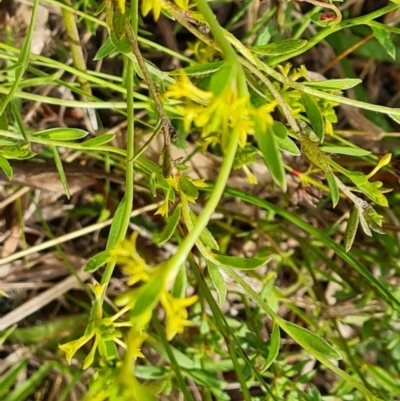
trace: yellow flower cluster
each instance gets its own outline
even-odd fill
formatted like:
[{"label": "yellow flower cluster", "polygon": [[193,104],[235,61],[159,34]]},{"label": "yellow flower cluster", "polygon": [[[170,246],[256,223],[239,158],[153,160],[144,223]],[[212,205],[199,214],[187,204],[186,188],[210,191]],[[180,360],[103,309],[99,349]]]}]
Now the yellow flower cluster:
[{"label": "yellow flower cluster", "polygon": [[[136,249],[136,241],[138,233],[134,232],[130,239],[124,240],[119,246],[114,249],[112,257],[116,259],[117,263],[121,265],[123,272],[129,275],[128,285],[132,285],[140,282],[148,284],[152,281],[154,282],[165,281],[163,267],[162,265],[153,268],[146,265],[145,261],[141,258]],[[160,299],[166,314],[166,334],[169,341],[178,333],[182,333],[185,327],[190,325],[188,318],[187,307],[192,305],[197,301],[198,297],[194,296],[187,298],[175,298],[168,292],[166,288],[161,288]],[[136,301],[136,296],[140,290],[137,288],[124,294],[115,301],[119,306],[126,305],[130,308],[134,308]],[[142,330],[147,323],[151,315],[152,310],[149,310],[145,317],[139,317],[140,323],[132,322],[133,327],[138,330]]]},{"label": "yellow flower cluster", "polygon": [[179,78],[172,84],[168,88],[164,95],[168,98],[182,100],[181,104],[175,106],[176,112],[182,116],[185,131],[190,131],[192,125],[202,129],[202,134],[204,149],[211,145],[219,143],[224,151],[229,141],[229,136],[233,129],[238,130],[239,134],[239,147],[243,149],[247,141],[247,135],[254,135],[254,117],[263,125],[273,124],[271,113],[277,105],[276,101],[264,105],[259,108],[253,107],[248,96],[238,97],[236,88],[232,85],[228,85],[226,89],[220,94],[216,96],[210,91],[203,90],[195,86],[190,80],[187,75],[182,72]]},{"label": "yellow flower cluster", "polygon": [[[143,16],[145,16],[151,11],[153,12],[154,18],[157,21],[160,15],[162,7],[162,2],[159,0],[142,0],[141,7],[141,11]],[[176,5],[182,9],[187,10],[189,7],[189,0],[175,0]]]}]

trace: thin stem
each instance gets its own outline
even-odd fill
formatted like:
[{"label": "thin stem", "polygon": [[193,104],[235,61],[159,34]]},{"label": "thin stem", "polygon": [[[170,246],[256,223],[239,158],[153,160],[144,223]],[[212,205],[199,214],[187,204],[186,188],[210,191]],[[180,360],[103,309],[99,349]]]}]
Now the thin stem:
[{"label": "thin stem", "polygon": [[223,161],[220,172],[218,176],[212,193],[197,221],[193,228],[189,233],[180,246],[177,252],[168,262],[168,266],[170,270],[168,274],[170,278],[174,278],[178,274],[180,267],[186,260],[193,246],[204,229],[218,205],[223,193],[232,168],[238,144],[239,137],[239,133],[237,129],[234,129],[231,134],[230,139]]},{"label": "thin stem", "polygon": [[[127,161],[125,169],[126,176],[125,185],[124,207],[123,214],[122,223],[117,235],[116,242],[122,241],[125,237],[129,226],[130,218],[134,196],[134,171],[133,167],[134,147],[134,73],[133,61],[126,57],[125,61],[127,65],[127,142],[126,157]],[[115,265],[115,262],[109,262],[106,267],[102,277],[101,284],[104,285],[100,300],[101,305],[103,302],[106,294],[107,286],[111,279]]]},{"label": "thin stem", "polygon": [[171,136],[174,131],[169,119],[166,113],[163,105],[160,99],[155,85],[148,70],[143,57],[139,48],[136,36],[130,24],[127,21],[125,27],[125,31],[128,40],[131,46],[133,52],[144,76],[144,80],[148,86],[150,96],[154,102],[157,112],[160,117],[163,130],[164,138],[164,147],[170,147],[171,140]]}]

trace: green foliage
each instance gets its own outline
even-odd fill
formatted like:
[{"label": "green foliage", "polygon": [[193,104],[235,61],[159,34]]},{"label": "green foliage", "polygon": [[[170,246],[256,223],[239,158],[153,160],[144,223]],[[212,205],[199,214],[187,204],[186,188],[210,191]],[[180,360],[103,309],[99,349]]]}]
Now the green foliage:
[{"label": "green foliage", "polygon": [[[158,397],[228,400],[231,376],[245,400],[257,399],[249,389],[256,384],[266,400],[396,399],[400,391],[398,383],[400,336],[393,328],[400,310],[400,294],[396,287],[399,245],[396,235],[385,235],[384,220],[398,215],[398,199],[374,177],[380,169],[387,170],[391,161],[390,152],[377,161],[370,150],[352,143],[336,128],[338,104],[348,105],[400,120],[400,110],[347,97],[343,90],[363,87],[359,78],[318,79],[303,66],[295,68],[287,61],[314,48],[330,35],[356,35],[355,27],[367,26],[390,58],[396,61],[399,29],[375,20],[399,8],[398,1],[360,17],[344,20],[334,1],[304,0],[314,6],[301,20],[293,18],[294,2],[279,2],[259,18],[240,41],[229,30],[256,2],[241,3],[225,28],[219,24],[206,0],[152,0],[134,1],[108,0],[98,9],[105,11],[105,22],[100,11],[93,17],[90,1],[80,1],[75,8],[60,2],[66,28],[77,28],[66,15],[80,15],[93,29],[98,24],[108,29],[108,37],[97,51],[94,60],[123,58],[122,78],[80,68],[76,56],[72,67],[43,56],[29,55],[33,31],[32,22],[20,50],[4,45],[0,49],[8,65],[2,77],[8,84],[0,88],[5,97],[0,106],[0,168],[8,179],[13,180],[13,161],[42,157],[35,152],[51,156],[67,197],[70,193],[64,154],[73,151],[125,173],[125,192],[114,213],[104,246],[84,264],[83,271],[101,278],[90,287],[91,302],[84,304],[91,314],[34,327],[5,333],[5,341],[29,342],[29,336],[55,353],[53,342],[57,342],[69,365],[74,361],[74,368],[45,360],[47,353],[40,353],[43,362],[20,387],[13,387],[20,372],[28,368],[25,359],[0,377],[0,395],[10,401],[27,399],[55,366],[71,379],[71,388],[78,379],[86,390],[83,400],[154,400]],[[92,135],[82,129],[61,127],[37,130],[25,126],[14,100],[22,98],[68,107],[121,109],[127,118],[126,148],[117,148],[115,131]],[[179,30],[182,26],[193,36],[183,55],[153,42],[141,18],[150,15],[157,21],[162,13]],[[258,163],[264,163],[269,175],[258,193],[276,200],[276,205],[252,194],[252,190],[228,188],[230,173],[235,169],[249,180],[242,187],[257,185]],[[22,90],[28,85],[37,86],[49,81],[56,87],[65,87],[84,100],[61,100]],[[320,190],[317,208],[309,214],[290,202],[296,184],[299,191]],[[215,180],[208,182],[196,176],[196,152],[204,152],[210,160],[220,159]],[[131,224],[149,233],[153,245],[170,253],[161,259],[139,249],[138,230],[127,236]],[[143,57],[141,49],[170,56],[182,66],[167,73]],[[137,200],[155,203],[152,225],[130,219]],[[183,160],[174,157],[176,138],[185,146],[187,137],[196,144],[193,153]],[[325,395],[313,380],[329,370],[337,375]],[[42,65],[78,76],[80,85],[70,85],[44,69]],[[101,101],[90,94],[93,86],[122,97],[123,101]],[[124,278],[121,293],[109,292],[116,265]],[[162,143],[158,164],[151,160],[147,150],[159,135]],[[368,165],[371,173],[347,166],[345,156]],[[74,373],[75,366],[94,370],[89,384],[83,372]],[[355,311],[347,314],[332,308],[349,303]],[[78,325],[64,339],[59,327]],[[144,130],[145,143],[135,136],[137,126]],[[372,241],[380,241],[389,252],[381,253]],[[352,329],[348,339],[344,337],[342,327]],[[39,1],[34,2],[32,20],[37,13]],[[315,34],[311,36],[302,33],[310,26]],[[224,201],[229,199],[234,206],[225,209]],[[336,221],[325,220],[327,210]],[[233,314],[236,301],[242,308]],[[333,286],[333,295],[324,289]]]}]

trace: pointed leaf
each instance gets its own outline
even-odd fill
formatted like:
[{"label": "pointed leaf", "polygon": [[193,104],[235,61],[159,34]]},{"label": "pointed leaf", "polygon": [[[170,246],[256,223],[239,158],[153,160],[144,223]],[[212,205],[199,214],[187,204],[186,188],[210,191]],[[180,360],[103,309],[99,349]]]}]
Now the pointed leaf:
[{"label": "pointed leaf", "polygon": [[125,208],[125,206],[126,200],[125,195],[120,202],[114,215],[107,241],[106,248],[107,249],[109,249],[115,245],[118,239],[119,232],[123,223]]},{"label": "pointed leaf", "polygon": [[237,71],[236,66],[231,62],[225,62],[216,73],[212,75],[209,87],[216,97],[220,96],[227,88],[233,82],[234,82]]},{"label": "pointed leaf", "polygon": [[273,128],[272,126],[273,131],[277,138],[281,139],[285,139],[287,137],[288,131],[287,133],[287,128],[281,123],[277,121],[274,121],[273,124]]},{"label": "pointed leaf", "polygon": [[148,311],[151,311],[155,308],[159,301],[160,296],[164,283],[161,277],[154,277],[154,279],[150,280],[139,289],[137,295],[137,299],[134,307],[131,311],[129,315],[131,319],[139,316]]},{"label": "pointed leaf", "polygon": [[325,174],[329,187],[332,199],[334,209],[337,205],[339,201],[340,197],[339,193],[339,189],[337,185],[335,177],[333,173],[328,171]]},{"label": "pointed leaf", "polygon": [[101,46],[97,52],[94,58],[94,60],[99,60],[111,55],[117,51],[117,50],[112,41],[110,36],[108,36],[106,40]]},{"label": "pointed leaf", "polygon": [[81,143],[81,146],[87,148],[94,147],[98,147],[103,145],[111,141],[115,138],[116,134],[103,134],[98,136],[97,136],[85,141],[86,142]]},{"label": "pointed leaf", "polygon": [[304,82],[303,85],[311,87],[315,87],[323,89],[331,89],[344,90],[352,88],[357,85],[363,82],[359,79],[348,78],[346,79],[334,79],[318,81],[312,81]]},{"label": "pointed leaf", "polygon": [[271,126],[267,126],[267,131],[265,132],[262,130],[260,125],[256,119],[255,132],[255,136],[259,147],[262,153],[266,165],[270,171],[272,176],[274,180],[282,189],[285,193],[287,187],[286,180],[286,175],[284,169],[281,155],[278,148],[278,144],[275,136]]},{"label": "pointed leaf", "polygon": [[243,270],[251,270],[256,269],[266,264],[270,259],[270,257],[256,258],[245,258],[230,256],[221,255],[213,254],[213,262],[220,266],[225,266],[233,268],[237,268]]},{"label": "pointed leaf", "polygon": [[287,39],[285,40],[279,41],[271,43],[265,45],[257,46],[252,47],[251,49],[254,53],[268,55],[280,55],[296,51],[304,47],[307,43],[307,41],[303,39]]},{"label": "pointed leaf", "polygon": [[282,319],[279,319],[279,326],[291,337],[300,345],[305,349],[311,353],[316,352],[326,357],[337,360],[341,360],[342,358],[338,351],[337,351],[330,345],[324,340],[315,334],[308,330],[291,322],[286,321]]},{"label": "pointed leaf", "polygon": [[106,250],[98,253],[91,258],[89,260],[84,266],[83,269],[85,272],[92,273],[99,269],[99,268],[107,262],[107,259],[110,253]]},{"label": "pointed leaf", "polygon": [[[209,231],[207,227],[205,227],[202,232],[200,236],[200,240],[207,246],[215,250],[219,250],[219,247],[218,243],[210,231]],[[190,209],[190,216],[192,220],[193,225],[195,225],[198,219],[195,213]]]},{"label": "pointed leaf", "polygon": [[351,248],[354,241],[359,223],[359,212],[356,207],[351,211],[350,215],[346,228],[346,230],[344,236],[344,240],[345,252],[349,252]]},{"label": "pointed leaf", "polygon": [[1,168],[9,180],[11,180],[13,176],[13,170],[8,160],[2,156],[0,154],[0,170]]},{"label": "pointed leaf", "polygon": [[288,136],[284,139],[278,138],[276,138],[278,146],[280,150],[291,154],[297,156],[299,156],[301,153],[295,142]]},{"label": "pointed leaf", "polygon": [[275,360],[278,355],[280,346],[280,331],[279,326],[278,324],[274,322],[270,340],[270,346],[268,356],[264,364],[261,369],[261,373],[265,372],[271,365]]},{"label": "pointed leaf", "polygon": [[171,237],[175,231],[176,228],[179,222],[181,215],[181,206],[177,206],[174,211],[172,215],[168,219],[167,225],[163,233],[157,238],[155,238],[155,242],[157,245],[161,245],[167,242]]},{"label": "pointed leaf", "polygon": [[385,29],[379,28],[375,26],[371,26],[374,35],[378,41],[390,56],[394,59],[396,58],[396,48],[389,34]]},{"label": "pointed leaf", "polygon": [[322,115],[318,105],[312,97],[305,93],[303,93],[302,96],[303,105],[304,105],[307,116],[314,131],[321,143],[324,141],[325,128],[324,119]]},{"label": "pointed leaf", "polygon": [[88,132],[80,129],[70,128],[53,128],[34,133],[33,136],[58,141],[66,141],[82,139],[88,135]]},{"label": "pointed leaf", "polygon": [[215,288],[217,292],[218,298],[218,304],[220,308],[222,308],[224,304],[226,299],[227,291],[226,283],[219,269],[215,264],[208,260],[205,262],[207,263],[208,271]]},{"label": "pointed leaf", "polygon": [[66,195],[69,200],[70,196],[67,179],[64,170],[61,159],[57,150],[55,146],[51,145],[51,149],[53,154],[54,161],[62,184]]},{"label": "pointed leaf", "polygon": [[[184,68],[183,70],[187,76],[200,76],[216,72],[217,71],[223,66],[224,62],[225,61],[216,61],[212,62],[204,63]],[[177,75],[180,75],[182,70],[178,69],[173,71],[172,71],[168,74],[173,76]]]},{"label": "pointed leaf", "polygon": [[353,156],[366,156],[372,153],[370,151],[358,148],[349,147],[335,146],[323,146],[322,145],[321,150],[327,153],[338,154]]}]

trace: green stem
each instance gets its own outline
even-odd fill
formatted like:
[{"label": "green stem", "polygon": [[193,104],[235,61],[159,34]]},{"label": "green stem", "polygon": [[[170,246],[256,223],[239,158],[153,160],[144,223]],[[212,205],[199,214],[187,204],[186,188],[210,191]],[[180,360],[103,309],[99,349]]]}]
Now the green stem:
[{"label": "green stem", "polygon": [[237,74],[238,91],[239,97],[248,95],[248,91],[245,74],[243,68],[239,63],[238,56],[231,45],[227,39],[225,35],[225,31],[219,24],[214,14],[211,9],[206,0],[195,0],[198,8],[209,25],[212,33],[222,52],[226,60],[231,62],[237,66]]},{"label": "green stem", "polygon": [[[62,8],[62,13],[63,19],[67,34],[69,44],[74,65],[77,69],[81,71],[86,72],[86,63],[81,44],[78,30],[74,13],[73,13],[68,9]],[[78,75],[77,78],[81,86],[83,91],[90,95],[92,94],[90,85],[88,80],[84,77]],[[69,6],[71,6],[71,0],[63,0],[63,2]]]},{"label": "green stem", "polygon": [[170,147],[171,135],[173,131],[172,125],[166,113],[163,105],[159,97],[156,87],[148,70],[144,60],[141,53],[137,40],[137,38],[130,24],[127,21],[125,27],[125,31],[128,40],[131,46],[133,54],[134,54],[142,72],[144,76],[144,80],[148,86],[150,96],[154,102],[156,110],[160,117],[163,130],[164,138],[164,146]]},{"label": "green stem", "polygon": [[237,63],[237,56],[233,49],[229,43],[226,39],[224,33],[219,24],[215,16],[210,7],[205,0],[195,0],[198,8],[209,25],[212,33],[215,39],[219,45],[226,59],[235,63]]},{"label": "green stem", "polygon": [[177,252],[168,262],[168,274],[170,278],[174,278],[178,274],[180,267],[186,260],[194,244],[195,244],[201,233],[207,225],[209,220],[217,207],[222,196],[232,168],[238,144],[239,137],[239,133],[237,129],[234,129],[231,134],[230,140],[224,157],[220,172],[218,176],[212,193],[209,199],[192,230],[189,233],[180,246]]},{"label": "green stem", "polygon": [[[125,166],[126,177],[123,218],[122,219],[122,223],[117,235],[116,243],[123,240],[126,236],[130,220],[130,215],[132,207],[134,195],[134,171],[133,167],[134,147],[134,70],[133,61],[126,57],[127,69],[126,81],[127,83],[127,131],[126,168]],[[102,277],[101,283],[104,287],[101,295],[100,302],[102,304],[106,294],[107,286],[111,279],[115,265],[115,262],[109,262],[106,267]]]}]

